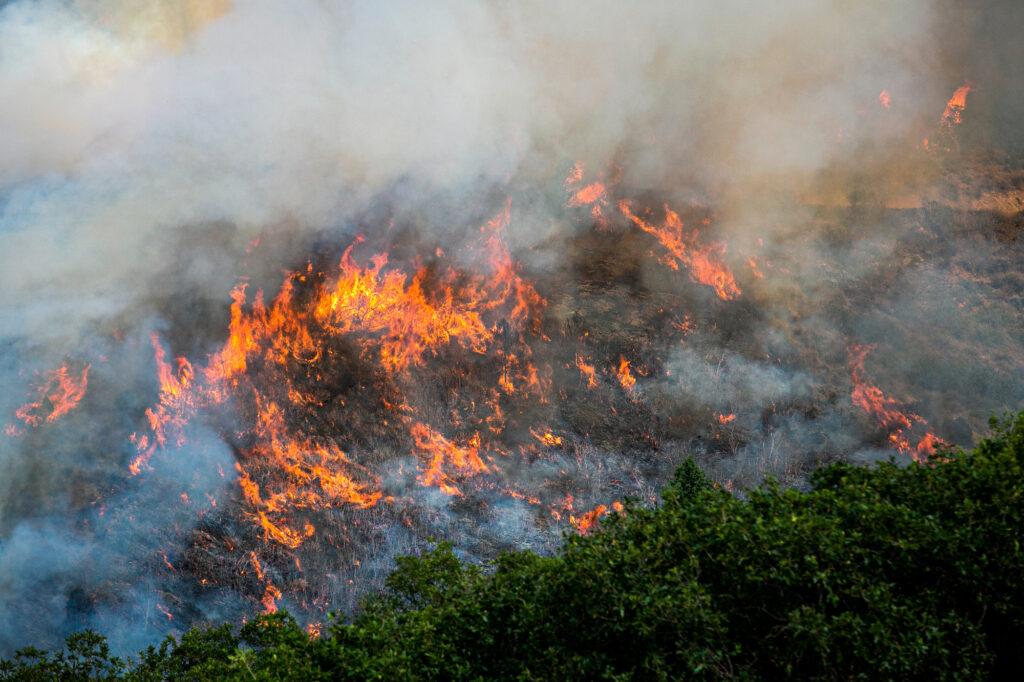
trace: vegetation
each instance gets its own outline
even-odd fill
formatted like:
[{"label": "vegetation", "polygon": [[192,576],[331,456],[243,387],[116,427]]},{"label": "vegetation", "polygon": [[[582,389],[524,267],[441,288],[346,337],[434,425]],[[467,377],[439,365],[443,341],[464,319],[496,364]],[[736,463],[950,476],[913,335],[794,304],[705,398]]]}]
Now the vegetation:
[{"label": "vegetation", "polygon": [[830,466],[815,473],[811,491],[786,490],[770,483],[741,499],[711,485],[691,461],[680,468],[655,509],[629,505],[590,536],[569,538],[559,556],[545,557],[525,552],[504,555],[487,569],[462,563],[448,546],[399,562],[386,593],[372,599],[352,622],[335,622],[320,639],[311,639],[287,613],[261,617],[235,631],[229,626],[193,630],[127,661],[111,657],[102,637],[89,632],[69,638],[65,651],[54,654],[29,649],[0,665],[0,679],[128,679],[132,680],[225,679],[417,679],[940,678],[1008,676],[1024,666],[1020,645],[1024,635],[1024,414],[994,427],[993,435],[969,452],[944,452],[933,465]]}]

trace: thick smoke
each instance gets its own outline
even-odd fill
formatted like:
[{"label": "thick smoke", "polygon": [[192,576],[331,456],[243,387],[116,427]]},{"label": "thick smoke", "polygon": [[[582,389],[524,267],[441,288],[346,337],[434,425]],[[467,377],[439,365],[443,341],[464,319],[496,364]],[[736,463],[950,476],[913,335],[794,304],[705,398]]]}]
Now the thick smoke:
[{"label": "thick smoke", "polygon": [[[1016,37],[1003,36],[1013,3],[964,10],[960,3],[787,0],[755,7],[748,2],[215,2],[30,2],[0,2],[0,421],[6,423],[41,375],[69,357],[92,357],[88,402],[56,428],[0,440],[0,653],[90,625],[113,635],[118,647],[135,648],[168,630],[161,606],[190,621],[235,617],[247,606],[234,590],[193,598],[196,517],[178,499],[185,480],[191,496],[226,502],[237,495],[231,448],[214,432],[197,425],[174,467],[139,483],[121,481],[131,455],[128,440],[155,394],[149,334],[159,331],[175,352],[201,358],[224,339],[229,289],[243,276],[273,292],[282,274],[327,244],[337,253],[357,231],[371,235],[403,222],[445,244],[458,245],[511,194],[513,254],[538,276],[570,275],[562,249],[584,229],[564,216],[563,177],[574,162],[639,196],[711,212],[710,234],[728,243],[737,270],[750,254],[767,270],[763,279],[744,278],[744,297],[724,309],[651,259],[635,268],[640,286],[695,311],[714,310],[678,348],[652,341],[666,356],[663,375],[641,380],[637,391],[666,410],[710,417],[736,413],[728,437],[707,438],[692,424],[664,427],[673,436],[658,453],[594,437],[585,446],[517,471],[519,481],[573,480],[594,504],[610,489],[648,501],[681,458],[694,454],[719,479],[742,488],[769,474],[799,482],[809,466],[836,458],[872,459],[890,454],[849,404],[848,343],[876,344],[874,380],[913,404],[945,439],[967,444],[988,414],[1020,406],[1024,393],[1014,374],[1024,366],[1019,247],[988,238],[1013,224],[982,191],[955,191],[973,148],[1018,154],[1021,94],[999,65],[1024,63]],[[441,493],[417,486],[411,457],[383,481],[431,511],[432,530],[475,560],[508,546],[552,550],[558,533],[538,526],[525,501],[502,497],[470,528]],[[396,555],[421,548],[424,540],[397,524],[368,549],[360,569],[313,566],[334,576],[336,607],[351,608],[361,591],[347,582],[378,584]],[[979,116],[965,122],[955,152],[940,164],[920,150],[920,130],[933,135],[948,96],[967,80],[975,87]],[[162,550],[189,547],[164,558],[180,578],[152,580]],[[106,599],[103,591],[133,581],[132,595]],[[606,295],[628,301],[634,291],[621,285]]]}]

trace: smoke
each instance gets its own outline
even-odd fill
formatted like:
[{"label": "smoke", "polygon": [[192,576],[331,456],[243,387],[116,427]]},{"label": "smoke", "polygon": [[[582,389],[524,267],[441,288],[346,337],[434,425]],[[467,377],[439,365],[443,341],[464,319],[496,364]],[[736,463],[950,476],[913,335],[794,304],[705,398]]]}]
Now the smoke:
[{"label": "smoke", "polygon": [[[658,484],[682,458],[694,454],[720,480],[743,486],[770,474],[798,482],[810,466],[837,458],[871,459],[885,444],[850,406],[847,344],[874,343],[877,379],[952,442],[968,443],[989,413],[1019,406],[1024,399],[1015,371],[1024,366],[1018,246],[976,237],[991,225],[1010,230],[998,212],[961,212],[987,199],[955,191],[971,148],[1019,153],[1020,94],[1003,64],[1024,64],[1016,37],[1006,35],[1013,2],[966,9],[958,3],[788,0],[754,8],[749,2],[571,2],[467,3],[108,1],[14,1],[0,9],[0,398],[0,416],[13,415],[41,374],[71,357],[92,362],[88,400],[57,429],[0,439],[0,654],[27,643],[46,644],[84,625],[112,633],[121,648],[134,648],[175,627],[157,607],[172,610],[183,623],[236,617],[255,588],[246,581],[201,591],[187,568],[213,559],[214,534],[181,497],[238,505],[233,452],[216,430],[196,425],[171,466],[140,484],[124,476],[133,449],[128,445],[155,393],[149,334],[159,332],[174,352],[200,359],[224,340],[229,290],[242,278],[273,292],[285,270],[328,250],[333,258],[359,232],[374,236],[398,226],[428,241],[457,246],[512,195],[509,243],[530,274],[556,282],[565,296],[551,302],[555,318],[607,320],[666,357],[659,376],[640,377],[636,401],[621,400],[614,418],[582,399],[558,413],[581,437],[551,460],[508,465],[510,478],[554,495],[577,491],[576,515],[615,494],[653,501]],[[617,279],[598,296],[580,282],[580,237],[591,225],[566,219],[562,179],[575,161],[623,192],[709,214],[708,237],[728,242],[732,266],[754,257],[765,276],[743,275],[744,297],[727,307],[650,258],[634,268],[626,262],[651,250],[608,232]],[[453,540],[466,558],[482,559],[505,547],[554,548],[560,530],[524,500],[503,497],[472,513],[416,482],[416,461],[397,458],[384,488],[411,496],[415,525]],[[331,575],[330,600],[347,608],[387,573],[394,555],[423,547],[423,536],[371,510],[364,519],[362,567],[331,565],[326,545],[311,570]],[[940,163],[920,150],[921,135],[934,135],[945,101],[966,79],[976,88],[957,154]],[[678,344],[659,338],[639,309],[642,294],[698,315],[698,330]],[[627,442],[644,429],[617,430],[617,420],[649,420],[659,429],[660,449]],[[729,431],[711,435],[697,420],[736,413]],[[167,547],[183,547],[165,578],[152,578]],[[267,569],[278,584],[288,579],[282,561]],[[333,521],[342,528],[353,519],[340,509]]]}]

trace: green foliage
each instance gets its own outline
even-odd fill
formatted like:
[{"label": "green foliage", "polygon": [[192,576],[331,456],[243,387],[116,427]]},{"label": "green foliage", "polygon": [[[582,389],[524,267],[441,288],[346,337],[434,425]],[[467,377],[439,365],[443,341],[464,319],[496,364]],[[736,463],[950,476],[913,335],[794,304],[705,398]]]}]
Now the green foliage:
[{"label": "green foliage", "polygon": [[815,679],[975,678],[1012,675],[1024,666],[1018,642],[1024,640],[1024,416],[994,426],[993,436],[969,452],[946,452],[932,465],[831,466],[814,473],[810,492],[783,489],[770,482],[742,500],[712,485],[692,461],[681,466],[655,510],[628,503],[624,514],[610,516],[592,536],[568,538],[558,557],[542,557],[528,552],[505,554],[486,570],[462,563],[445,543],[417,558],[401,558],[385,593],[371,599],[352,622],[335,621],[324,638],[312,641],[286,613],[258,618],[234,634],[229,627],[193,630],[126,663],[110,656],[102,638],[89,632],[69,638],[65,653],[26,650],[0,665],[0,679],[142,680],[215,679],[585,679],[784,678]]}]

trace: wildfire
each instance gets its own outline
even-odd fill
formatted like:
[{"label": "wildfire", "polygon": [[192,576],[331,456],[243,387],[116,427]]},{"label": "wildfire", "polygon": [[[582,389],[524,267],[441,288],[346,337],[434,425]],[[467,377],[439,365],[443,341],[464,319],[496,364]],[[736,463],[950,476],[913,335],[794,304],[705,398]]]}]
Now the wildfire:
[{"label": "wildfire", "polygon": [[566,206],[574,208],[586,206],[591,206],[591,215],[598,224],[603,226],[606,222],[604,211],[608,205],[607,187],[605,183],[597,181],[581,186],[584,172],[582,164],[577,162],[570,171],[564,182],[567,191],[571,194]]},{"label": "wildfire", "polygon": [[891,98],[890,94],[887,90],[883,90],[879,93],[878,100],[881,106],[886,109],[889,109],[891,105]]},{"label": "wildfire", "polygon": [[616,376],[621,386],[628,391],[632,390],[636,384],[636,380],[631,371],[630,363],[624,356],[620,356],[620,359],[615,371]]},{"label": "wildfire", "polygon": [[[428,247],[421,257],[358,237],[329,262],[321,255],[285,275],[278,291],[267,295],[243,281],[231,290],[226,339],[204,359],[179,357],[156,334],[151,337],[157,396],[131,440],[135,449],[128,469],[135,475],[156,467],[186,441],[196,420],[216,430],[234,453],[240,516],[251,524],[250,538],[267,545],[265,553],[247,546],[237,556],[251,567],[252,598],[268,613],[276,611],[282,598],[298,581],[278,582],[276,577],[302,571],[301,551],[343,544],[367,520],[403,511],[410,498],[388,498],[382,485],[394,472],[380,469],[380,449],[413,456],[415,483],[473,504],[483,490],[520,500],[585,534],[606,514],[624,509],[618,501],[575,513],[571,494],[560,507],[549,489],[520,487],[504,477],[527,461],[548,455],[542,448],[572,449],[573,422],[548,404],[578,386],[609,392],[622,399],[615,382],[638,403],[637,378],[659,364],[632,364],[622,353],[617,361],[600,340],[583,335],[571,345],[550,343],[546,333],[567,333],[507,247],[505,234],[512,217],[511,203],[507,202],[459,248]],[[654,237],[665,251],[660,260],[730,301],[741,293],[723,258],[725,244],[707,244],[666,204],[660,223],[627,201],[612,202],[613,179],[585,182],[581,165],[566,178],[569,206],[588,207],[607,220],[606,206],[618,207],[623,229],[638,229]],[[667,305],[658,311],[669,333],[688,334],[695,321]],[[323,510],[350,509],[325,525]],[[417,522],[411,516],[401,520],[412,529]],[[718,415],[724,426],[736,415]],[[378,508],[364,518],[355,511]],[[240,546],[224,540],[231,552]]]},{"label": "wildfire", "polygon": [[578,353],[575,357],[575,363],[580,372],[581,376],[586,382],[588,389],[594,389],[598,387],[598,384],[595,367],[587,362],[585,358]]},{"label": "wildfire", "polygon": [[[594,527],[598,520],[609,512],[609,506],[601,504],[592,510],[584,513],[579,517],[570,515],[569,519],[570,523],[577,531],[581,535],[587,535]],[[611,509],[618,513],[623,513],[624,507],[619,501],[614,501],[611,505]],[[568,505],[571,507],[571,500]]]},{"label": "wildfire", "polygon": [[411,432],[417,449],[427,456],[427,462],[419,481],[424,485],[435,486],[450,495],[462,495],[461,491],[453,484],[452,480],[445,471],[445,465],[463,475],[473,475],[487,472],[488,468],[479,457],[480,437],[476,433],[465,446],[457,445],[425,424],[417,423],[412,426]]},{"label": "wildfire", "polygon": [[972,88],[966,84],[957,89],[950,98],[947,103],[941,118],[941,124],[945,126],[952,126],[959,125],[962,121],[962,114],[966,107],[966,103],[967,97]]},{"label": "wildfire", "polygon": [[158,405],[146,410],[145,414],[149,427],[149,434],[132,433],[130,438],[138,453],[128,467],[132,475],[138,475],[147,464],[157,449],[167,445],[169,431],[174,435],[173,443],[179,447],[185,443],[184,427],[198,406],[196,396],[191,392],[195,374],[192,365],[184,358],[177,358],[177,372],[172,371],[170,364],[166,360],[166,356],[157,334],[151,336],[160,389]]},{"label": "wildfire", "polygon": [[728,414],[718,414],[717,419],[720,424],[724,426],[730,424],[736,419],[736,415],[733,413]]},{"label": "wildfire", "polygon": [[699,231],[687,232],[679,215],[666,204],[664,208],[665,218],[661,225],[655,225],[634,212],[631,202],[625,199],[618,202],[620,212],[641,230],[655,237],[668,252],[659,260],[664,264],[674,270],[678,270],[681,264],[686,267],[695,281],[713,288],[718,296],[724,300],[732,300],[740,296],[741,292],[731,271],[720,259],[726,248],[724,244],[700,245],[699,240]]},{"label": "wildfire", "polygon": [[563,442],[562,438],[548,431],[541,432],[532,428],[530,430],[531,435],[541,443],[546,446],[553,447],[561,446]]},{"label": "wildfire", "polygon": [[271,584],[267,584],[261,602],[263,606],[263,612],[267,614],[277,613],[278,608],[276,601],[282,597],[282,593],[278,588]]},{"label": "wildfire", "polygon": [[[44,423],[53,423],[76,408],[86,393],[87,389],[90,365],[85,365],[80,372],[74,374],[66,363],[60,367],[46,374],[45,379],[35,390],[38,399],[24,404],[15,411],[15,418],[28,427],[38,427]],[[9,436],[19,435],[23,430],[18,425],[11,424],[4,430]]]},{"label": "wildfire", "polygon": [[[149,428],[131,435],[137,452],[128,469],[135,475],[147,466],[157,449],[185,443],[185,427],[198,412],[232,400],[250,404],[255,418],[238,464],[238,482],[253,522],[262,530],[265,539],[295,549],[316,532],[311,523],[296,519],[296,512],[347,505],[362,509],[376,505],[382,498],[377,477],[350,459],[338,444],[322,436],[311,437],[294,428],[292,414],[300,415],[323,404],[316,396],[295,386],[291,367],[301,367],[306,377],[321,381],[320,366],[340,337],[356,345],[361,357],[398,381],[442,350],[453,347],[482,356],[494,350],[497,334],[532,334],[544,341],[540,314],[546,303],[530,283],[520,276],[501,235],[510,221],[511,205],[507,202],[503,210],[481,228],[481,255],[489,267],[489,275],[469,275],[454,268],[438,271],[419,266],[411,274],[390,265],[388,253],[377,253],[361,264],[354,255],[361,238],[344,250],[333,278],[315,272],[312,265],[287,275],[277,296],[268,304],[258,290],[249,303],[245,284],[233,288],[227,340],[199,372],[183,357],[170,364],[159,338],[152,337],[159,389],[158,403],[145,412]],[[418,480],[452,495],[462,494],[454,480],[490,471],[481,457],[481,439],[478,432],[463,440],[451,439],[425,420],[412,418],[410,405],[382,400],[395,415],[424,464]],[[541,371],[531,359],[531,348],[524,344],[518,353],[496,352],[506,360],[496,385],[508,396],[522,390],[546,402],[550,370]],[[485,423],[493,432],[500,432],[503,418],[499,398],[495,397]],[[268,392],[276,381],[266,377],[278,377],[280,394],[273,398]],[[298,285],[307,289],[300,298]]]},{"label": "wildfire", "polygon": [[915,425],[927,426],[927,421],[917,414],[906,411],[901,402],[888,396],[878,387],[867,382],[864,376],[864,363],[868,354],[873,350],[875,346],[854,344],[849,348],[849,368],[853,385],[851,396],[852,402],[874,418],[880,428],[889,432],[887,438],[894,448],[902,453],[910,453],[916,461],[924,461],[934,453],[936,446],[944,443],[931,432],[926,432],[913,448],[905,432]]}]

